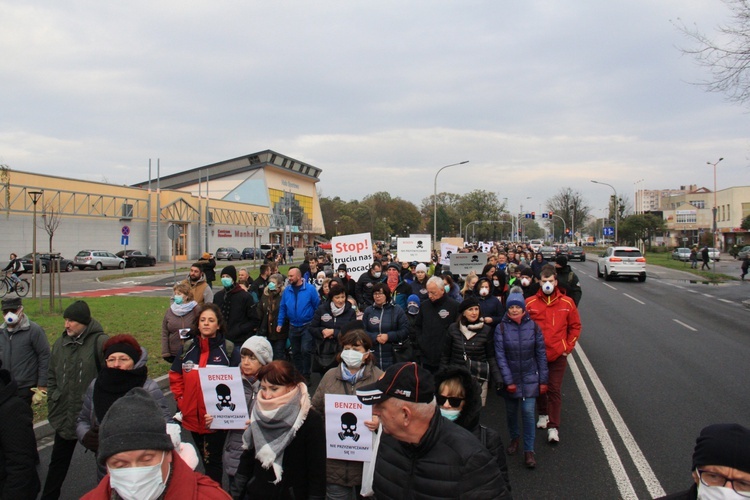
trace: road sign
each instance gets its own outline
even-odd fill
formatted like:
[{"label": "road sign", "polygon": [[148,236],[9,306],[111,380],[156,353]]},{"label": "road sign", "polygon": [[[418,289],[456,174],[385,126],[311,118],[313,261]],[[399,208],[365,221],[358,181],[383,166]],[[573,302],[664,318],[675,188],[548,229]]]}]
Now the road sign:
[{"label": "road sign", "polygon": [[173,224],[168,227],[168,236],[170,240],[174,240],[175,239],[180,235],[182,234],[182,226],[176,225],[177,224]]},{"label": "road sign", "polygon": [[123,246],[127,246],[129,243],[129,236],[125,235],[122,235],[121,238],[121,245]]},{"label": "road sign", "polygon": [[603,235],[606,236],[614,236],[614,228],[612,227],[604,227],[603,230]]},{"label": "road sign", "polygon": [[130,230],[129,226],[126,225],[122,227],[121,231],[122,235],[126,237],[129,236]]}]

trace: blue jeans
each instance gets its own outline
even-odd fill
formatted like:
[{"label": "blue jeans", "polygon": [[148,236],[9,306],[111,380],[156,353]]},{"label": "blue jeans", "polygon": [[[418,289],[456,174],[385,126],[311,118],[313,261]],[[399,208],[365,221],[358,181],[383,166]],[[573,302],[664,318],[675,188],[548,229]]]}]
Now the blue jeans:
[{"label": "blue jeans", "polygon": [[309,322],[301,326],[294,326],[290,325],[289,330],[289,338],[291,343],[293,363],[298,370],[308,379],[311,373],[311,364],[313,348],[313,340],[308,328]]},{"label": "blue jeans", "polygon": [[521,405],[521,417],[523,428],[523,439],[524,451],[534,451],[535,431],[535,406],[536,398],[517,398],[505,397],[507,424],[511,439],[519,438],[520,434],[518,426],[518,409]]},{"label": "blue jeans", "polygon": [[270,341],[272,346],[273,354],[273,360],[286,360],[286,345],[287,339],[277,340]]}]

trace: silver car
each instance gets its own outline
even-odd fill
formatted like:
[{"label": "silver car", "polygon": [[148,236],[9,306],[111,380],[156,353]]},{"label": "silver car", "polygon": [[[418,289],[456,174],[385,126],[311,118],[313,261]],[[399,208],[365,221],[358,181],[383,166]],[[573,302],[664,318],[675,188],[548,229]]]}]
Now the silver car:
[{"label": "silver car", "polygon": [[98,250],[80,250],[74,259],[74,265],[78,267],[81,270],[90,267],[99,270],[106,268],[116,268],[123,269],[125,266],[125,260],[108,251]]},{"label": "silver car", "polygon": [[216,250],[215,256],[215,261],[226,260],[230,261],[235,260],[242,260],[242,253],[235,248],[231,247],[221,247]]}]

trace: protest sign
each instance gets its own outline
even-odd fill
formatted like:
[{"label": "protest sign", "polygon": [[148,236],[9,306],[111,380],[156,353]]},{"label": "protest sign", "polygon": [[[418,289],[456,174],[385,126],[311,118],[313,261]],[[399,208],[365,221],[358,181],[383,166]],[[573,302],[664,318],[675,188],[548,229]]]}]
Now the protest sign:
[{"label": "protest sign", "polygon": [[332,247],[333,269],[337,269],[340,264],[346,264],[348,274],[356,281],[363,274],[369,270],[374,259],[370,233],[355,234],[333,237],[331,241]]},{"label": "protest sign", "polygon": [[458,251],[458,247],[455,245],[445,243],[441,243],[441,252],[440,263],[444,266],[450,266],[450,257],[452,253],[456,253]]},{"label": "protest sign", "polygon": [[479,242],[479,247],[481,251],[485,253],[489,253],[492,248],[493,244],[495,243],[491,241],[489,242]]},{"label": "protest sign", "polygon": [[452,274],[468,275],[473,270],[477,275],[481,275],[484,267],[487,263],[487,255],[483,253],[474,252],[476,253],[452,253],[450,256],[450,270]]},{"label": "protest sign", "polygon": [[410,262],[415,261],[429,263],[431,258],[431,238],[429,237],[425,239],[419,238],[397,238],[397,255],[400,262]]},{"label": "protest sign", "polygon": [[372,406],[364,405],[356,396],[347,395],[325,394],[325,413],[327,458],[354,461],[366,462],[372,459],[372,433],[364,424],[365,420],[372,420]]},{"label": "protest sign", "polygon": [[249,416],[241,375],[239,367],[231,367],[210,365],[198,369],[200,381],[207,413],[214,418],[210,429],[244,429]]}]

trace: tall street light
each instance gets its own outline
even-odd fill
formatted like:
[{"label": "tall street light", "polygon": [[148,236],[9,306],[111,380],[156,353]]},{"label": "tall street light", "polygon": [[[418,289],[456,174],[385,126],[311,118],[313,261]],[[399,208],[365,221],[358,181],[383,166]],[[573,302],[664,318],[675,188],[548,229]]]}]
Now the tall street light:
[{"label": "tall street light", "polygon": [[[716,168],[719,162],[723,161],[723,157],[719,158],[714,164],[707,160],[707,164],[713,166],[714,186],[714,202],[712,211],[713,213],[713,247],[718,249],[717,240],[718,231],[717,230],[717,179]],[[714,272],[715,270],[715,262],[714,264]]]},{"label": "tall street light", "polygon": [[440,172],[445,169],[451,167],[468,163],[470,161],[468,160],[461,162],[447,165],[440,168],[435,175],[434,180],[433,212],[433,248],[436,243],[437,221],[437,179]]},{"label": "tall street light", "polygon": [[[32,269],[32,298],[36,298],[37,288],[37,275],[36,270],[38,262],[37,261],[37,247],[36,228],[37,204],[43,193],[43,191],[30,191],[28,193],[33,203],[33,246]],[[40,294],[40,306],[41,304],[41,292]]]},{"label": "tall street light", "polygon": [[618,242],[618,220],[619,216],[618,203],[617,193],[614,187],[610,184],[594,180],[590,180],[593,183],[609,186],[613,190],[614,196],[615,221],[615,238],[614,240],[616,245]]}]

